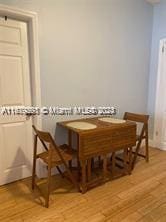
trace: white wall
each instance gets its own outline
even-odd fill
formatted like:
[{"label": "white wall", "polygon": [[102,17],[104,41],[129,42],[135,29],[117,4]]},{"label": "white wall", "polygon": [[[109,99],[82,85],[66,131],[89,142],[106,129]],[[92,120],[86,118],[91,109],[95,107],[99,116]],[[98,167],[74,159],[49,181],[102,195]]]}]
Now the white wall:
[{"label": "white wall", "polygon": [[[37,0],[0,0],[0,3],[6,4],[37,12],[39,17],[40,58],[41,68],[41,73],[42,105],[49,106],[59,106],[92,105],[100,106],[114,105],[119,108],[120,116],[125,111],[141,112],[145,113],[147,109],[148,85],[149,66],[152,30],[152,23],[153,9],[151,5],[142,0],[49,0],[45,1]],[[62,118],[54,118],[43,117],[44,128],[54,131],[56,122]]]},{"label": "white wall", "polygon": [[165,38],[166,38],[166,0],[161,0],[161,3],[154,6],[153,28],[152,48],[151,55],[150,75],[149,80],[149,95],[148,112],[149,112],[151,116],[150,127],[150,137],[153,138],[154,119],[155,105],[156,85],[157,81],[158,61],[159,49],[159,45],[160,39]]}]

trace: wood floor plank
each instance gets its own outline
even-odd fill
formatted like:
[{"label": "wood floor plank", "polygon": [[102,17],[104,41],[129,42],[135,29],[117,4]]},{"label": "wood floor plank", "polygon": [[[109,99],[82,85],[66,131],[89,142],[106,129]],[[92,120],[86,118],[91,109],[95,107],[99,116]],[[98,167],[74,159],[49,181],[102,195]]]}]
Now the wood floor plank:
[{"label": "wood floor plank", "polygon": [[[31,178],[20,181],[4,186],[0,186],[0,222],[80,222],[138,222],[165,222],[166,220],[166,152],[155,149],[150,149],[150,162],[146,164],[145,160],[140,158],[131,176],[127,175],[118,179],[113,180],[91,190],[84,194],[78,193],[66,179],[62,179],[59,175],[53,177],[53,191],[51,195],[50,207],[47,209],[43,207],[44,201],[39,191],[36,189],[32,193],[31,186]],[[44,192],[44,179],[40,183],[41,188]]]}]

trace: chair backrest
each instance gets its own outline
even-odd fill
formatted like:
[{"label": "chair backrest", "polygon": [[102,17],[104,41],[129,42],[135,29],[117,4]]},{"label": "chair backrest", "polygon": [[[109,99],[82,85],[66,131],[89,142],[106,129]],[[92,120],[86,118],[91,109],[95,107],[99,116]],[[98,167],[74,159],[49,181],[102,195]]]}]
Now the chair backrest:
[{"label": "chair backrest", "polygon": [[145,136],[147,135],[148,129],[148,125],[149,115],[141,114],[132,113],[128,112],[125,112],[124,116],[124,120],[127,120],[132,121],[138,123],[142,123],[142,129],[141,127],[140,137],[142,137],[139,139],[142,139],[143,135],[144,137],[144,134],[146,134]]},{"label": "chair backrest", "polygon": [[[55,143],[55,142],[50,133],[49,132],[39,131],[33,124],[32,126],[36,134],[36,141],[35,145],[37,150],[37,137],[41,142],[46,151],[50,151],[54,149],[57,153],[60,158],[65,165],[66,165],[66,163],[59,149]],[[52,153],[51,151],[50,153]]]},{"label": "chair backrest", "polygon": [[37,137],[41,142],[46,151],[50,150],[48,149],[54,146],[53,142],[54,142],[52,138],[52,137],[49,132],[47,132],[39,131],[33,124],[32,126],[35,132]]},{"label": "chair backrest", "polygon": [[148,124],[149,116],[150,115],[140,114],[133,113],[127,112],[125,112],[124,116],[124,120],[128,120],[141,123]]}]

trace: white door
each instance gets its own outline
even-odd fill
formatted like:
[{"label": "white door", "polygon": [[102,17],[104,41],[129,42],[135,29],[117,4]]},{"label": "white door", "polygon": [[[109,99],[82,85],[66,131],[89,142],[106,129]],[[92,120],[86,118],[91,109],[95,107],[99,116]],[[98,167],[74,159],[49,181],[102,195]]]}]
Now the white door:
[{"label": "white door", "polygon": [[[30,81],[28,49],[27,24],[23,22],[7,19],[0,18],[0,107],[11,106],[31,106],[31,92]],[[31,167],[33,147],[33,143],[32,126],[31,128],[32,122],[31,118],[27,119],[26,116],[17,116],[19,115],[6,116],[0,115],[0,185],[1,185],[30,176],[31,174]]]},{"label": "white door", "polygon": [[158,74],[157,79],[157,89],[156,98],[155,117],[155,124],[154,139],[157,147],[158,147],[161,149],[166,150],[166,39],[164,39],[160,41],[159,60]]}]

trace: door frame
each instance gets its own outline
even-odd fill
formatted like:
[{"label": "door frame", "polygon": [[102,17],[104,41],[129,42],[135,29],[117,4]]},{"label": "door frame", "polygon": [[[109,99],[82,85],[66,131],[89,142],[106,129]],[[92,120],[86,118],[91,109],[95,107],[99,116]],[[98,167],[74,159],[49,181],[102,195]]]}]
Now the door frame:
[{"label": "door frame", "polygon": [[[162,132],[160,136],[161,137],[157,136],[158,126],[158,124],[157,124],[159,120],[158,117],[158,107],[160,103],[160,100],[162,97],[164,92],[164,95],[166,94],[166,89],[165,87],[165,92],[161,91],[160,88],[160,80],[162,77],[162,62],[163,58],[162,58],[164,55],[163,50],[163,46],[165,51],[166,47],[165,49],[166,42],[166,38],[160,40],[159,50],[158,65],[157,79],[156,88],[155,102],[154,125],[153,140],[153,144],[154,146],[160,148],[158,149],[165,150],[166,152],[166,144],[163,140],[163,130]],[[163,122],[163,119],[162,118],[161,123]],[[166,65],[165,66],[166,68]]]},{"label": "door frame", "polygon": [[[31,88],[32,106],[39,107],[41,107],[41,94],[40,73],[39,52],[38,27],[38,20],[37,13],[20,9],[14,7],[10,7],[6,5],[0,4],[0,16],[6,16],[12,19],[28,23],[27,24],[28,34],[29,54],[30,72]],[[34,115],[32,118],[32,122],[39,128],[41,129],[42,127],[41,115]]]}]

